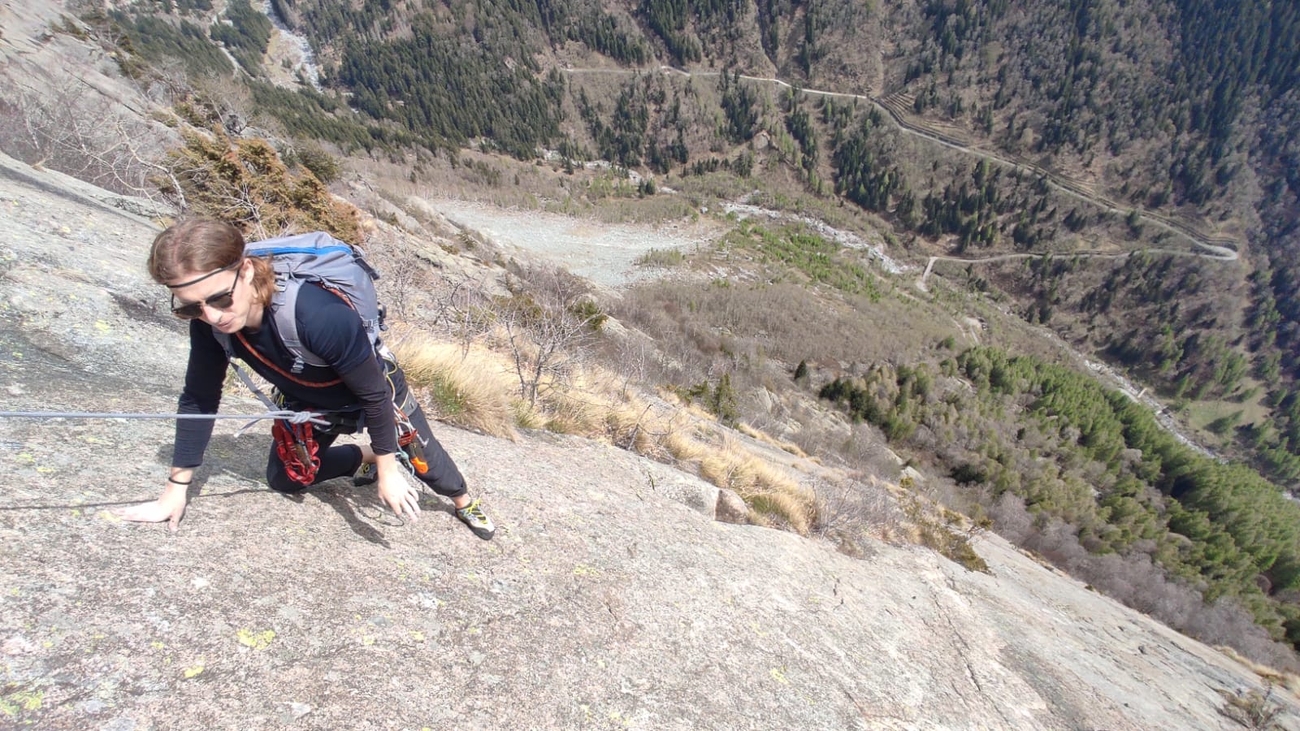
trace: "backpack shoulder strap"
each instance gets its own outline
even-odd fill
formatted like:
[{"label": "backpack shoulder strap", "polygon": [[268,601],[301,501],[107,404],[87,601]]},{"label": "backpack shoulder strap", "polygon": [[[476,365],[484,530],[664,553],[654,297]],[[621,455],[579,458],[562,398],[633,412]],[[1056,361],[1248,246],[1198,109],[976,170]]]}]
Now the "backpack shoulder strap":
[{"label": "backpack shoulder strap", "polygon": [[210,328],[214,338],[220,345],[225,353],[229,361],[233,363],[235,356],[231,338],[228,334],[221,332],[214,328]]},{"label": "backpack shoulder strap", "polygon": [[[269,309],[269,316],[273,319],[275,328],[280,340],[294,357],[294,361],[290,368],[290,373],[294,375],[300,374],[306,365],[321,367],[329,367],[323,359],[307,350],[301,341],[296,314],[296,304],[299,293],[304,282],[290,277],[280,277],[277,273],[277,287]],[[212,334],[224,351],[232,366],[239,370],[230,335],[219,331],[214,328]]]},{"label": "backpack shoulder strap", "polygon": [[300,336],[296,314],[297,299],[304,281],[292,277],[278,278],[277,290],[273,298],[271,313],[280,339],[295,359],[290,369],[293,374],[300,374],[306,364],[318,367],[328,367],[324,360],[307,350],[303,344]]}]

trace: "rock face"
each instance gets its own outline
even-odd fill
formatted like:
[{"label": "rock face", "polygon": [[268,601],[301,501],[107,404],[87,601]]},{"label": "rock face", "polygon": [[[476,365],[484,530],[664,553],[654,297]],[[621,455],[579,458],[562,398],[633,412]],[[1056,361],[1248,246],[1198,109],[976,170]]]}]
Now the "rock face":
[{"label": "rock face", "polygon": [[[262,484],[267,429],[236,438],[237,422],[220,422],[181,532],[115,521],[106,509],[158,493],[169,457],[170,422],[146,420],[0,420],[0,593],[4,723],[60,728],[423,728],[1211,729],[1224,727],[1222,695],[1262,686],[1244,667],[1029,560],[994,536],[976,544],[993,573],[971,573],[924,549],[878,544],[867,560],[850,559],[818,540],[710,519],[713,494],[690,478],[611,447],[553,435],[526,436],[516,444],[440,426],[435,429],[501,527],[494,542],[479,542],[431,498],[419,523],[401,526],[381,509],[373,492],[339,481],[291,501]],[[147,282],[142,265],[153,224],[100,202],[67,178],[5,160],[0,186],[0,398],[4,410],[173,411],[187,352],[183,329],[167,312],[165,291]],[[226,413],[260,413],[254,401],[227,397]],[[1296,729],[1292,698],[1283,722]]]}]

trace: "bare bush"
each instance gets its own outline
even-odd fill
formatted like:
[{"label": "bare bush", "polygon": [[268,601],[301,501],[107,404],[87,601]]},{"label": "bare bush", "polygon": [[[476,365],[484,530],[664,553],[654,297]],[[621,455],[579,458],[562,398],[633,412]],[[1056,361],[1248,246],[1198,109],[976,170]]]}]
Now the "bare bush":
[{"label": "bare bush", "polygon": [[933,549],[949,559],[971,571],[990,572],[989,566],[973,547],[974,540],[980,536],[983,530],[980,526],[968,523],[962,516],[916,494],[907,494],[902,501],[902,510],[913,533],[915,542]]},{"label": "bare bush", "polygon": [[620,383],[618,391],[625,398],[632,386],[654,382],[652,375],[661,369],[661,355],[653,343],[643,336],[637,334],[631,337],[625,337],[617,341],[613,346],[613,359],[616,372],[620,374]]},{"label": "bare bush", "polygon": [[396,234],[381,228],[373,232],[366,241],[367,257],[382,274],[377,286],[381,301],[385,304],[389,313],[405,320],[421,314],[425,320],[431,313],[427,310],[417,311],[416,295],[430,290],[433,278],[429,271],[429,265],[405,246]]},{"label": "bare bush", "polygon": [[997,531],[1010,541],[1036,552],[1057,566],[1089,584],[1104,594],[1173,628],[1209,644],[1226,645],[1255,660],[1285,669],[1295,669],[1295,655],[1286,646],[1271,639],[1247,610],[1230,598],[1223,597],[1207,604],[1199,590],[1171,579],[1144,553],[1093,555],[1081,545],[1072,527],[1057,519],[1041,520],[1025,509],[1023,500],[1006,492],[989,511]]},{"label": "bare bush", "polygon": [[951,510],[970,517],[978,519],[981,524],[992,525],[991,517],[984,506],[992,502],[985,489],[978,486],[962,485],[945,476],[932,476],[918,484],[918,492]]},{"label": "bare bush", "polygon": [[851,425],[848,437],[839,445],[838,454],[854,468],[888,482],[897,482],[901,477],[902,466],[897,457],[887,446],[887,440],[878,428],[865,423]]},{"label": "bare bush", "polygon": [[837,460],[843,463],[842,456],[828,447],[844,440],[850,426],[836,415],[830,416],[807,401],[799,401],[794,404],[791,410],[791,415],[798,428],[791,437],[792,441],[806,453],[825,459]]},{"label": "bare bush", "polygon": [[994,504],[988,515],[993,519],[993,528],[998,534],[1017,545],[1022,545],[1034,527],[1034,516],[1030,515],[1030,511],[1024,509],[1024,500],[1007,491]]},{"label": "bare bush", "polygon": [[834,542],[842,553],[859,557],[869,553],[865,538],[870,536],[883,540],[893,540],[900,532],[904,517],[895,500],[888,492],[877,484],[850,481],[842,483],[821,483],[814,485],[817,521],[813,527],[815,533]]},{"label": "bare bush", "polygon": [[1232,597],[1221,597],[1210,604],[1203,604],[1189,617],[1186,626],[1176,628],[1208,644],[1220,644],[1230,646],[1253,660],[1293,672],[1300,668],[1293,652],[1287,646],[1272,640],[1264,629],[1255,623],[1250,612]]},{"label": "bare bush", "polygon": [[276,137],[284,137],[288,134],[281,123],[271,115],[257,109],[250,87],[233,77],[221,76],[200,77],[178,83],[167,81],[164,71],[158,75],[160,83],[164,84],[177,100],[174,107],[193,124],[201,128],[213,128],[219,125],[228,134],[236,138],[255,131],[249,127],[248,110],[253,110],[257,115],[260,129],[256,134],[267,135],[270,128]]},{"label": "bare bush", "polygon": [[180,205],[184,208],[185,200],[171,168],[164,160],[165,149],[173,137],[161,124],[149,122],[77,80],[70,79],[40,91],[18,84],[12,84],[0,94],[0,150],[37,167],[44,166],[118,193],[160,200],[160,184],[171,189]]},{"label": "bare bush", "polygon": [[467,353],[472,343],[491,329],[495,316],[491,298],[487,295],[482,281],[474,281],[467,277],[444,277],[432,292],[433,302],[426,319],[434,325],[452,334],[463,353]]},{"label": "bare bush", "polygon": [[1240,691],[1234,694],[1226,691],[1219,691],[1225,697],[1225,704],[1219,708],[1221,714],[1244,727],[1253,731],[1269,731],[1282,728],[1276,720],[1284,710],[1280,704],[1273,700],[1273,687],[1270,683],[1263,694],[1256,690]]},{"label": "bare bush", "polygon": [[1028,534],[1022,542],[1023,546],[1040,554],[1053,564],[1082,578],[1081,569],[1086,565],[1089,555],[1077,539],[1074,527],[1056,518],[1051,518],[1041,527],[1036,519],[1035,529]]},{"label": "bare bush", "polygon": [[497,309],[497,323],[503,329],[523,397],[534,407],[540,392],[551,382],[562,383],[566,381],[573,366],[585,355],[584,350],[607,316],[594,305],[583,281],[565,271],[554,267],[538,266],[521,270],[520,281],[509,298],[502,298]]}]

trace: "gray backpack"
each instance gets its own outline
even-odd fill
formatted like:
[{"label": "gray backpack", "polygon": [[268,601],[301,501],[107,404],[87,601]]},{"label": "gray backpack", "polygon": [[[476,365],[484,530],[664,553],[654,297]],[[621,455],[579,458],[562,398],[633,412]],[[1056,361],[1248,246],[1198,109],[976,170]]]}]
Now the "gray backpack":
[{"label": "gray backpack", "polygon": [[[300,374],[305,366],[327,367],[328,363],[304,348],[298,330],[296,316],[296,304],[299,292],[304,283],[314,283],[344,299],[359,315],[373,346],[378,349],[380,332],[384,329],[383,312],[373,282],[380,277],[364,258],[361,251],[323,232],[310,233],[246,243],[244,254],[250,257],[270,257],[276,276],[277,291],[273,299],[271,310],[278,332],[284,344],[295,359],[291,372]],[[233,355],[230,336],[214,330],[213,333],[228,355]]]}]

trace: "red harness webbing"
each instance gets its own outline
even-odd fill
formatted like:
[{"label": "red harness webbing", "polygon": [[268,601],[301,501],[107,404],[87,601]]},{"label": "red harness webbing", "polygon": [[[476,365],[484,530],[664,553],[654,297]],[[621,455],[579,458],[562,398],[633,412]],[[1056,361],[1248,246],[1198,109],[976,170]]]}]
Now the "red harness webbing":
[{"label": "red harness webbing", "polygon": [[273,427],[273,434],[277,454],[282,462],[287,476],[295,482],[307,486],[313,484],[320,465],[319,444],[314,438],[313,425],[309,422],[293,424],[283,420],[275,420]]}]

